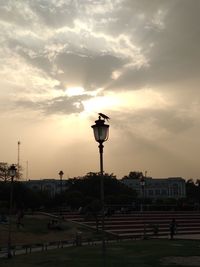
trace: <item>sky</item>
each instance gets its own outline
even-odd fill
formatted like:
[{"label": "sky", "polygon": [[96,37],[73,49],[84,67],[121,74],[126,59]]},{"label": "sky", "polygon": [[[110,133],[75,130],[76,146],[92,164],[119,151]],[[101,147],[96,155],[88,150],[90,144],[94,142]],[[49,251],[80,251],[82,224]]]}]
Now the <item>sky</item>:
[{"label": "sky", "polygon": [[48,0],[0,0],[0,143],[0,162],[17,163],[18,157],[18,141],[22,142],[19,147],[20,163],[23,168],[23,179],[58,178],[58,171],[63,170],[65,178],[82,176],[89,172],[99,172],[99,160],[98,143],[95,142],[91,126],[98,117],[99,111],[111,117],[109,122],[110,128],[109,139],[104,144],[104,172],[113,173],[120,178],[132,171],[147,171],[147,176],[163,178],[168,177],[199,178],[200,142],[200,92],[199,88],[200,76],[200,0]]}]

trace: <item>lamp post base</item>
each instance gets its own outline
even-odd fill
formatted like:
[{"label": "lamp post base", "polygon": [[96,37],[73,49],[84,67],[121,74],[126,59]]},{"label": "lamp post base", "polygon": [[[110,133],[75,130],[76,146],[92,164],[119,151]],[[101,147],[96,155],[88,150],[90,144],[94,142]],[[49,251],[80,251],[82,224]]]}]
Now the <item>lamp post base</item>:
[{"label": "lamp post base", "polygon": [[8,251],[7,256],[8,259],[12,258],[12,254],[11,251]]}]

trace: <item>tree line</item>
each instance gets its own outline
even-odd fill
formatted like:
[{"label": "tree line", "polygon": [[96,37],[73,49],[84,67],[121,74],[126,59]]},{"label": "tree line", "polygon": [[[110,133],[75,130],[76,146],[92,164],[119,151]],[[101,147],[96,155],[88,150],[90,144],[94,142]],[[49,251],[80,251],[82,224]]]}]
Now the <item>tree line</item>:
[{"label": "tree line", "polygon": [[[84,208],[97,209],[101,207],[100,184],[100,177],[99,173],[89,172],[85,176],[72,178],[67,180],[67,185],[66,189],[52,196],[47,190],[37,190],[39,191],[32,190],[19,181],[14,181],[14,207],[17,209],[21,208],[34,210],[39,209],[57,209],[61,207],[73,209]],[[110,207],[131,206],[137,205],[141,200],[137,194],[136,191],[128,187],[119,181],[114,174],[104,173],[104,183],[105,205]],[[186,198],[177,200],[175,199],[160,199],[154,200],[150,199],[146,199],[144,204],[149,205],[153,203],[159,205],[178,205],[180,208],[188,205],[195,206],[193,205],[199,206],[200,200],[200,180],[190,179],[186,181]],[[8,173],[8,165],[4,164],[0,164],[0,210],[9,208],[9,201],[10,185]],[[142,172],[133,171],[122,178],[131,179],[140,179],[144,176]]]},{"label": "tree line", "polygon": [[[37,209],[48,208],[46,209],[61,207],[69,207],[72,209],[77,209],[81,207],[85,207],[89,205],[96,203],[96,206],[100,205],[100,182],[101,176],[97,173],[89,173],[82,177],[74,178],[67,180],[67,185],[66,189],[52,196],[48,190],[32,190],[19,181],[14,181],[14,196],[14,205],[17,209],[21,208],[26,209]],[[135,191],[121,183],[113,174],[104,174],[105,202],[108,205],[130,205],[136,199],[137,195]],[[8,207],[9,203],[10,182],[7,180],[3,180],[5,181],[0,182],[0,201],[1,205]]]}]

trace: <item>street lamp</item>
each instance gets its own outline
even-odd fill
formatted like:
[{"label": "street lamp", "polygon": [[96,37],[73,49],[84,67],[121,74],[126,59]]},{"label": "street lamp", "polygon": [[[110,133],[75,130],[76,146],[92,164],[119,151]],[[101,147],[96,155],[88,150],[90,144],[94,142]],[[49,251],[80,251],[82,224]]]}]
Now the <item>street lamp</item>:
[{"label": "street lamp", "polygon": [[[62,180],[64,173],[62,170],[58,173],[60,177],[60,194],[62,194],[62,188],[63,185]],[[62,202],[59,204],[61,205],[60,210],[60,216],[62,216]],[[61,202],[62,200],[62,195],[61,196]]]},{"label": "street lamp", "polygon": [[58,173],[60,177],[60,193],[62,193],[62,180],[64,173],[62,170]]},{"label": "street lamp", "polygon": [[95,121],[95,124],[91,126],[93,129],[95,139],[99,144],[100,163],[100,173],[101,177],[100,181],[100,192],[102,211],[102,221],[101,219],[102,225],[102,245],[103,255],[105,251],[105,246],[104,227],[104,209],[105,211],[104,204],[104,188],[103,163],[103,147],[104,149],[103,143],[108,140],[109,132],[109,125],[105,124],[105,120],[100,118],[102,117],[100,116],[99,115],[99,119]]},{"label": "street lamp", "polygon": [[142,176],[140,180],[140,184],[142,193],[142,200],[141,207],[141,211],[143,211],[143,203],[144,205],[143,201],[144,203],[145,193],[145,180],[143,176]]},{"label": "street lamp", "polygon": [[12,211],[13,195],[13,185],[14,177],[16,176],[17,170],[16,166],[13,164],[9,167],[8,172],[9,177],[11,177],[10,190],[10,195],[9,212],[9,216],[8,233],[8,244],[7,253],[7,257],[10,258],[12,257],[11,248],[11,221]]}]

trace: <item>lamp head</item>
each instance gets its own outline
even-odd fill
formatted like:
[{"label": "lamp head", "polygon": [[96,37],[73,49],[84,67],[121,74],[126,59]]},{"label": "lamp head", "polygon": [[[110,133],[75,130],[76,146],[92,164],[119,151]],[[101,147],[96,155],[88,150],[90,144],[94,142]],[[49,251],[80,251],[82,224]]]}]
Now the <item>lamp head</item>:
[{"label": "lamp head", "polygon": [[95,124],[91,126],[93,129],[95,140],[100,143],[102,143],[108,140],[109,132],[109,125],[105,124],[105,120],[102,120],[100,116],[99,115],[99,119],[95,121]]},{"label": "lamp head", "polygon": [[15,165],[13,164],[9,167],[8,172],[8,173],[11,178],[14,178],[16,175],[17,169]]},{"label": "lamp head", "polygon": [[145,181],[144,177],[141,177],[140,181],[140,185],[143,186],[145,186]]},{"label": "lamp head", "polygon": [[64,174],[65,173],[61,170],[59,173],[59,175],[62,179],[62,177]]}]

